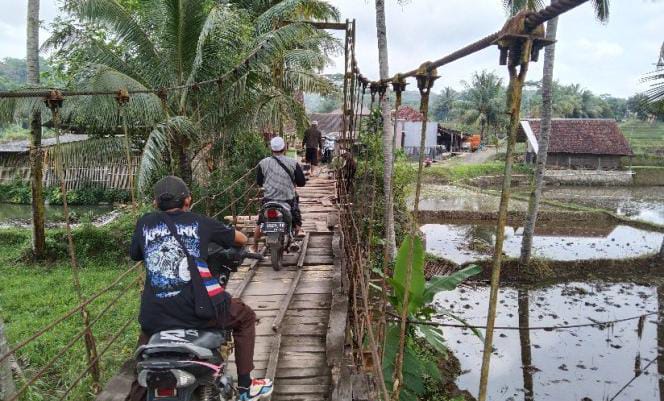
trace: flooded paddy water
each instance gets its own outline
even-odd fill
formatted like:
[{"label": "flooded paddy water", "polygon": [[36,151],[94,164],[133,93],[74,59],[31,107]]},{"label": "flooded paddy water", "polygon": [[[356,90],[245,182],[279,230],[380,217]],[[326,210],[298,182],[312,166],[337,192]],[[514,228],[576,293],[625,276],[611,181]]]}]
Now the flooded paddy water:
[{"label": "flooded paddy water", "polygon": [[[547,187],[543,193],[543,199],[574,203],[585,206],[607,209],[629,218],[656,224],[664,225],[664,187]],[[528,193],[518,191],[522,194]]]},{"label": "flooded paddy water", "polygon": [[[590,227],[547,226],[536,229],[533,241],[533,256],[558,261],[600,259],[624,259],[648,255],[658,251],[663,239],[664,234],[639,229],[623,225]],[[495,224],[483,223],[471,224],[426,224],[420,228],[425,235],[427,252],[442,257],[458,264],[462,264],[491,257],[495,240]],[[503,253],[510,257],[519,257],[523,231],[523,227],[506,227]]]},{"label": "flooded paddy water", "polygon": [[[630,272],[630,259],[654,254],[660,249],[664,234],[643,224],[618,223],[607,215],[581,212],[587,219],[573,220],[569,211],[547,205],[542,208],[551,217],[536,228],[532,255],[574,268],[577,264],[594,266],[589,274],[578,276],[574,282],[553,282],[535,287],[503,284],[499,291],[499,303],[496,325],[513,329],[495,331],[488,392],[489,400],[562,401],[610,401],[617,400],[664,401],[664,322],[658,313],[664,305],[664,281],[657,276],[650,282]],[[499,197],[469,189],[450,186],[434,186],[425,191],[421,207],[427,211],[455,211],[472,213],[431,213],[431,221],[421,220],[427,251],[457,264],[491,259],[495,237],[495,216],[499,202]],[[545,190],[544,199],[607,210],[631,219],[664,226],[664,187],[635,188],[553,187]],[[457,381],[459,388],[477,397],[483,346],[483,342],[467,329],[449,327],[443,329],[448,347],[459,360],[462,372]],[[490,288],[480,284],[463,286],[453,291],[437,294],[436,305],[464,319],[471,325],[485,326]],[[515,258],[519,256],[523,231],[517,218],[506,230],[504,255]],[[604,282],[608,277],[600,265],[610,262],[613,268],[625,273],[624,282]],[[615,324],[550,330],[551,326],[590,324],[629,318]],[[528,209],[525,201],[511,200],[510,212],[523,212]],[[450,216],[448,220],[435,220],[438,216]],[[457,323],[444,317],[441,322]]]},{"label": "flooded paddy water", "polygon": [[[635,317],[658,311],[664,299],[664,287],[643,286],[630,283],[591,283],[573,282],[534,289],[508,287],[500,289],[498,314],[495,326],[520,327],[524,330],[496,330],[488,390],[489,400],[582,401],[633,400],[649,401],[664,400],[664,382],[660,382],[660,372],[664,371],[662,348],[664,344],[664,327],[656,315],[620,322],[613,325],[539,331],[538,327],[585,324]],[[459,387],[477,397],[483,344],[469,329],[445,328],[444,333],[448,346],[459,360],[462,372],[457,381]],[[489,294],[488,288],[463,286],[453,291],[440,293],[436,299],[436,305],[452,311],[472,325],[485,326]]]},{"label": "flooded paddy water", "polygon": [[[25,226],[30,225],[32,212],[31,205],[17,204],[0,204],[0,226],[4,227],[21,226]],[[96,219],[103,215],[110,213],[114,209],[112,205],[97,205],[93,206],[69,206],[69,210],[71,215],[77,219],[84,218]],[[63,212],[63,207],[60,205],[46,205],[45,210],[47,223],[59,223],[64,221]]]}]

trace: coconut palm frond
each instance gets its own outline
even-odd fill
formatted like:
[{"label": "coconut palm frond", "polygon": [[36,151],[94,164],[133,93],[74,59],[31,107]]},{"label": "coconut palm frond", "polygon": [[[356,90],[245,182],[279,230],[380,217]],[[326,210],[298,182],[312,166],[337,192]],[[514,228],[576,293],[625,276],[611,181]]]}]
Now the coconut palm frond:
[{"label": "coconut palm frond", "polygon": [[[108,27],[117,39],[139,54],[145,68],[149,68],[149,76],[158,79],[168,72],[164,67],[166,61],[159,52],[150,38],[149,34],[143,29],[139,21],[135,19],[133,15],[116,0],[70,0],[71,11],[82,20],[101,24]],[[158,84],[154,86],[163,86]]]},{"label": "coconut palm frond", "polygon": [[215,42],[223,42],[216,45],[223,49],[234,48],[238,46],[237,39],[238,33],[241,29],[238,16],[233,12],[231,8],[225,5],[218,5],[213,8],[208,15],[200,31],[196,46],[196,52],[191,66],[187,84],[191,84],[198,78],[198,74],[205,61],[205,46],[213,33]]},{"label": "coconut palm frond", "polygon": [[157,171],[166,164],[164,159],[170,150],[170,144],[174,138],[185,137],[193,141],[199,140],[199,133],[195,126],[188,118],[180,116],[175,116],[156,126],[150,133],[144,146],[137,176],[137,184],[139,191],[143,191],[151,181]]},{"label": "coconut palm frond", "polygon": [[109,137],[107,138],[94,138],[83,141],[72,142],[53,147],[48,151],[52,156],[61,160],[64,166],[84,166],[88,167],[112,164],[119,164],[126,165],[126,156],[123,138],[119,137]]},{"label": "coconut palm frond", "polygon": [[295,21],[309,20],[332,21],[338,21],[340,17],[338,9],[325,1],[317,0],[283,0],[274,5],[259,16],[256,20],[256,25],[258,33],[264,33],[272,30],[283,22],[288,20]]},{"label": "coconut palm frond", "polygon": [[163,0],[156,2],[161,11],[162,19],[159,23],[160,28],[159,45],[173,70],[175,77],[175,83],[179,85],[185,83],[191,72],[192,65],[196,57],[198,41],[202,30],[206,22],[207,16],[205,2],[198,0]]},{"label": "coconut palm frond", "polygon": [[[67,99],[63,111],[63,121],[67,121],[71,125],[76,125],[99,130],[108,130],[115,131],[119,124],[119,106],[114,95],[106,96],[80,96]],[[147,90],[145,86],[119,71],[103,65],[92,65],[81,74],[79,81],[83,90],[116,92],[121,89],[131,90]],[[130,97],[130,101],[125,107],[128,125],[132,127],[151,127],[164,118],[164,112],[160,99],[154,94],[135,94]]]},{"label": "coconut palm frond", "polygon": [[301,68],[311,70],[319,70],[325,67],[328,60],[324,53],[313,49],[294,49],[287,51],[284,55],[284,63],[287,68]]},{"label": "coconut palm frond", "polygon": [[647,74],[642,78],[642,82],[649,82],[651,87],[644,92],[650,102],[664,101],[664,70],[658,70]]},{"label": "coconut palm frond", "polygon": [[526,9],[526,10],[535,11],[540,9],[544,7],[544,0],[503,0],[503,6],[510,16],[516,15],[520,11]]},{"label": "coconut palm frond", "polygon": [[593,0],[592,3],[595,11],[595,15],[598,20],[604,23],[608,22],[610,13],[609,10],[610,3],[609,0]]},{"label": "coconut palm frond", "polygon": [[[0,99],[0,122],[15,123],[30,117],[34,112],[38,111],[43,114],[50,115],[50,111],[45,105],[43,97],[19,97],[17,98],[4,98]],[[19,91],[39,91],[43,92],[45,88],[24,88]]]},{"label": "coconut palm frond", "polygon": [[307,70],[289,70],[291,69],[285,71],[285,80],[284,84],[287,90],[292,91],[299,91],[311,93],[317,93],[323,95],[328,95],[333,93],[337,90],[335,86],[329,79]]}]

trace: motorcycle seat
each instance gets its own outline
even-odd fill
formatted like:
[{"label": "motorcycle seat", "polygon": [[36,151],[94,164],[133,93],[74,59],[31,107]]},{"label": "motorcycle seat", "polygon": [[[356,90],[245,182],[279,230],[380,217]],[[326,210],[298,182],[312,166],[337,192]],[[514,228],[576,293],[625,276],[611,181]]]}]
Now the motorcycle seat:
[{"label": "motorcycle seat", "polygon": [[155,333],[150,338],[147,344],[139,347],[136,352],[137,356],[143,354],[149,355],[164,352],[179,352],[192,354],[202,359],[209,359],[213,357],[213,350],[217,349],[225,342],[226,338],[225,332],[217,330],[210,330],[178,329],[176,330],[167,330]]}]

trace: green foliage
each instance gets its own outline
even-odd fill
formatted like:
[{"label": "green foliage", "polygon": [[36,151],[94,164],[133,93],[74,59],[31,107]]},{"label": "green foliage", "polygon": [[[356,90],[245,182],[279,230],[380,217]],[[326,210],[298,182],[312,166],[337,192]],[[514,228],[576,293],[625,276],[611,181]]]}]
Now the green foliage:
[{"label": "green foliage", "polygon": [[[453,182],[470,179],[481,176],[492,175],[501,175],[504,171],[504,161],[491,161],[489,162],[474,164],[433,164],[429,169],[424,170],[425,176],[431,179],[448,182]],[[521,164],[517,164],[513,166],[513,173],[521,173],[525,174],[531,171],[529,167]]]},{"label": "green foliage", "polygon": [[[405,292],[409,293],[408,312],[408,319],[430,321],[435,310],[430,306],[436,293],[455,289],[463,281],[479,273],[482,268],[472,265],[446,276],[436,277],[426,283],[423,270],[425,259],[424,247],[421,238],[407,235],[399,249],[392,277],[388,281],[394,294],[389,299],[394,309],[400,313],[403,307]],[[434,383],[441,383],[442,377],[434,361],[430,358],[418,358],[417,340],[420,339],[437,352],[444,355],[447,350],[441,327],[414,324],[416,331],[411,327],[406,334],[403,368],[404,385],[399,400],[416,400],[427,391],[426,381],[430,380]],[[400,331],[398,322],[387,326],[386,333],[385,349],[383,361],[383,372],[388,388],[391,388],[399,345]],[[411,284],[409,288],[405,288],[409,268],[411,268]],[[444,314],[465,323],[448,311],[443,311]]]},{"label": "green foliage", "polygon": [[505,108],[505,91],[502,85],[502,79],[497,76],[494,72],[489,72],[483,71],[474,73],[470,83],[466,82],[462,82],[465,88],[458,103],[459,107],[462,111],[461,120],[466,123],[476,125],[480,130],[483,142],[486,130],[492,128],[496,130],[501,124],[504,125],[505,117],[503,112]]},{"label": "green foliage", "polygon": [[[395,297],[393,303],[394,307],[399,311],[403,309],[405,294],[409,293],[408,308],[410,314],[415,313],[423,306],[425,281],[424,272],[424,246],[421,238],[407,235],[398,251],[393,276],[388,281],[394,290]],[[409,269],[411,270],[410,279],[411,283],[409,288],[405,288],[407,282],[409,278]]]},{"label": "green foliage", "polygon": [[[2,277],[2,289],[0,293],[0,314],[5,322],[6,336],[11,345],[28,338],[43,327],[78,304],[73,287],[72,271],[67,258],[57,260],[48,265],[35,265],[18,257],[29,241],[30,235],[29,230],[13,230],[0,230],[0,241],[3,245],[3,251],[0,257],[0,273]],[[100,350],[128,319],[135,320],[102,358],[102,382],[109,380],[121,365],[132,356],[139,330],[136,319],[140,297],[138,285],[123,289],[140,274],[138,270],[122,281],[121,285],[91,304],[89,308],[91,317],[95,318],[111,299],[121,294],[126,294],[114,307],[92,327]],[[68,387],[87,365],[83,341],[78,341],[72,349],[64,353],[43,378],[37,381],[21,400],[26,401],[52,400],[60,397],[64,388]],[[31,377],[83,329],[78,313],[60,324],[18,352],[18,360],[26,377]],[[97,258],[99,259],[82,261],[80,275],[81,285],[84,295],[88,297],[113,281],[129,264],[123,260]],[[89,401],[95,398],[89,391],[91,382],[85,378],[68,398]],[[24,239],[20,242],[15,242],[20,238]],[[12,238],[12,242],[4,241]]]},{"label": "green foliage", "polygon": [[[129,191],[117,189],[106,189],[99,186],[91,185],[67,191],[67,196],[68,204],[73,205],[96,205],[102,203],[127,203],[130,199]],[[15,181],[7,184],[0,184],[0,203],[10,203],[27,204],[31,203],[31,188],[29,182],[19,181]],[[59,186],[44,188],[44,194],[46,203],[53,205],[60,205],[63,203],[62,194]]]},{"label": "green foliage", "polygon": [[633,165],[652,165],[658,158],[661,163],[664,158],[664,122],[648,122],[632,119],[626,121],[620,125],[621,130],[629,142],[630,146],[637,157],[633,161]]}]

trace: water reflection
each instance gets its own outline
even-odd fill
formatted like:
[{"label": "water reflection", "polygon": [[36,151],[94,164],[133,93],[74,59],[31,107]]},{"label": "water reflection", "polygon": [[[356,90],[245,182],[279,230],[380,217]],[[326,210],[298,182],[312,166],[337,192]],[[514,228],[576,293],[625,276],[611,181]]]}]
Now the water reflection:
[{"label": "water reflection", "polygon": [[[632,320],[609,327],[588,327],[557,331],[530,330],[496,331],[488,391],[490,400],[529,400],[546,401],[575,400],[609,400],[632,379],[616,400],[664,400],[664,385],[661,379],[664,368],[664,359],[658,351],[664,343],[664,328],[658,324],[657,316],[651,316],[643,320],[640,329],[638,320]],[[614,284],[569,283],[531,290],[510,288],[500,289],[499,312],[495,325],[527,327],[579,324],[637,316],[657,309],[664,302],[663,289],[626,283]],[[467,330],[447,328],[445,334],[448,344],[460,361],[463,372],[458,381],[459,387],[477,395],[482,347],[481,341]],[[452,310],[473,324],[481,325],[485,323],[489,289],[484,287],[474,288],[464,287],[455,291],[438,294],[436,301],[443,307]]]},{"label": "water reflection", "polygon": [[[533,241],[533,252],[536,256],[552,260],[569,261],[587,259],[621,259],[646,255],[659,251],[664,234],[637,229],[629,226],[612,226],[581,227],[567,226],[542,226],[537,229]],[[487,224],[458,225],[446,224],[428,224],[421,227],[426,237],[427,251],[446,258],[459,264],[490,257],[493,247],[496,226]],[[506,227],[504,249],[505,254],[511,257],[519,257],[523,228]]]},{"label": "water reflection", "polygon": [[545,199],[574,203],[592,207],[598,207],[612,210],[619,214],[635,219],[658,224],[664,224],[664,187],[555,187],[545,188],[543,195]]}]

